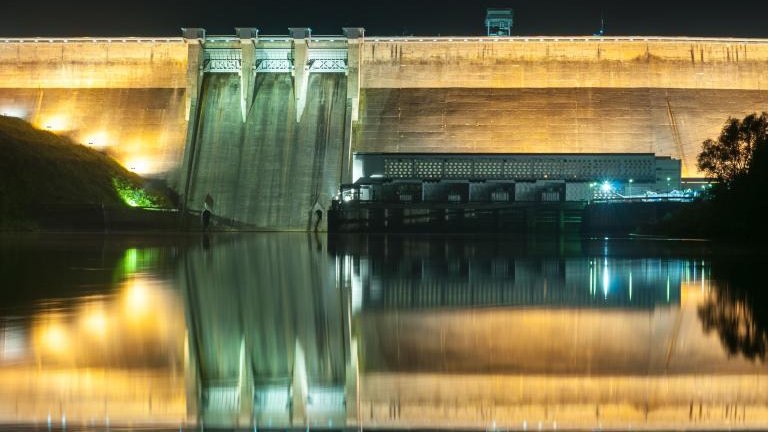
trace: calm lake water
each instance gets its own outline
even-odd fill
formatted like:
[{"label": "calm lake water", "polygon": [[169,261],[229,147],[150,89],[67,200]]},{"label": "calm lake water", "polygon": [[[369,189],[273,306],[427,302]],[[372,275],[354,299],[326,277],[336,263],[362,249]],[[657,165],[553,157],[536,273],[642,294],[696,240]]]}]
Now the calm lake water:
[{"label": "calm lake water", "polygon": [[33,235],[0,236],[0,423],[39,429],[137,427],[174,429],[217,428],[443,428],[518,430],[662,428],[689,429],[768,427],[768,293],[765,281],[768,256],[760,250],[697,241],[423,236],[332,236],[309,234],[218,234],[207,236]]}]

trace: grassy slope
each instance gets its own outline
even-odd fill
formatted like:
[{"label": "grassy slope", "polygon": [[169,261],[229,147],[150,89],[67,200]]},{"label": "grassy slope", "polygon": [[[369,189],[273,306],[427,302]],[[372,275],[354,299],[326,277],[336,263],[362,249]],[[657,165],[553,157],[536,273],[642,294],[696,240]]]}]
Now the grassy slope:
[{"label": "grassy slope", "polygon": [[124,206],[112,183],[113,178],[120,178],[138,186],[144,182],[140,177],[128,171],[108,156],[53,133],[37,129],[20,119],[0,116],[0,225],[18,222],[33,222],[36,214],[52,206],[86,206],[95,205]]}]

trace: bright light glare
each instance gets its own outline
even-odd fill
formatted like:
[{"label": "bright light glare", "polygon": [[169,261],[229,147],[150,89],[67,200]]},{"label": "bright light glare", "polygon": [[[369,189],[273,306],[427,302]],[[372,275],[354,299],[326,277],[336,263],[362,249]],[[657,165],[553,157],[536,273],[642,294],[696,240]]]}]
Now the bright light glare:
[{"label": "bright light glare", "polygon": [[146,174],[151,172],[151,166],[150,162],[146,159],[142,158],[134,158],[126,161],[124,165],[125,165],[127,169],[138,174]]},{"label": "bright light glare", "polygon": [[48,130],[55,131],[62,131],[67,129],[67,123],[66,119],[62,116],[54,116],[47,119],[43,124],[44,128]]},{"label": "bright light glare", "polygon": [[600,188],[602,192],[610,192],[613,190],[613,186],[607,181],[606,181],[601,184]]},{"label": "bright light glare", "polygon": [[149,295],[148,288],[142,283],[138,281],[135,281],[129,285],[128,285],[126,293],[126,303],[129,310],[134,313],[138,312],[140,313],[145,310],[149,303]]},{"label": "bright light glare", "polygon": [[352,200],[352,196],[350,195],[344,195],[343,198],[344,202],[348,202]]},{"label": "bright light glare", "polygon": [[97,147],[104,147],[108,145],[108,137],[105,131],[101,131],[92,134],[86,137],[84,141],[88,146]]},{"label": "bright light glare", "polygon": [[0,108],[0,113],[4,116],[10,117],[23,118],[26,116],[26,112],[23,109],[15,107],[4,107]]},{"label": "bright light glare", "polygon": [[55,352],[62,352],[67,346],[67,337],[65,329],[59,324],[52,324],[46,327],[42,335],[42,341],[46,349]]},{"label": "bright light glare", "polygon": [[84,324],[87,330],[91,333],[95,335],[102,336],[106,333],[107,325],[107,318],[103,310],[97,309],[95,310],[91,310],[87,312],[84,318]]}]

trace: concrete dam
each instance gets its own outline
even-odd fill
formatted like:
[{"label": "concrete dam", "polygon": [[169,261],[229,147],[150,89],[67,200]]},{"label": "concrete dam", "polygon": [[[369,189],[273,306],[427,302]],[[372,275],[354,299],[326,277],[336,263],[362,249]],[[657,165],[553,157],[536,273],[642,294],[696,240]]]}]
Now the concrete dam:
[{"label": "concrete dam", "polygon": [[209,36],[201,29],[187,29],[180,38],[150,38],[0,39],[0,114],[21,117],[42,128],[69,135],[75,140],[105,151],[130,169],[144,175],[165,179],[181,196],[186,209],[197,211],[207,202],[215,215],[247,229],[306,230],[313,227],[316,210],[326,211],[341,184],[353,182],[352,155],[356,152],[408,153],[648,153],[680,159],[683,177],[702,177],[695,164],[703,140],[716,137],[727,118],[765,110],[768,100],[768,40],[713,38],[607,37],[402,37],[390,38],[365,36],[361,28],[346,28],[343,36],[314,36],[305,28],[291,29],[288,36],[265,36],[250,28],[238,28],[234,36]]}]

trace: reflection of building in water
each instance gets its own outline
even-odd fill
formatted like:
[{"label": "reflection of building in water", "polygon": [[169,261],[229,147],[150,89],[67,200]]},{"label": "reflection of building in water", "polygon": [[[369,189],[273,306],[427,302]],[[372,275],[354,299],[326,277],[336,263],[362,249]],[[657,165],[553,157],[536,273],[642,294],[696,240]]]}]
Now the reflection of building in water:
[{"label": "reflection of building in water", "polygon": [[336,283],[336,271],[333,261],[324,252],[316,250],[313,239],[305,235],[232,239],[209,249],[195,249],[188,252],[183,264],[183,284],[187,293],[192,354],[197,363],[195,380],[200,394],[199,406],[191,407],[205,424],[223,426],[243,425],[272,426],[305,425],[332,426],[346,424],[346,380],[350,355],[345,298]]},{"label": "reflection of building in water", "polygon": [[747,427],[765,424],[768,414],[763,402],[768,395],[768,386],[753,379],[766,373],[766,366],[727,356],[717,337],[703,333],[697,311],[699,304],[711,294],[708,280],[709,264],[692,260],[612,255],[609,241],[583,245],[588,257],[568,245],[558,245],[547,253],[534,252],[528,244],[513,248],[506,241],[433,238],[373,237],[338,247],[343,274],[351,289],[360,363],[359,421],[364,425],[394,428],[486,428],[513,429],[710,427],[714,424]]},{"label": "reflection of building in water", "polygon": [[370,243],[349,257],[350,261],[344,276],[352,287],[354,304],[365,309],[458,307],[473,306],[497,306],[621,308],[651,308],[662,305],[679,304],[681,280],[691,263],[685,261],[656,258],[619,258],[602,255],[589,257],[580,255],[562,256],[554,255],[532,256],[523,250],[510,250],[495,254],[493,244],[474,243],[468,251],[463,240],[445,241],[434,240],[412,241],[381,238]]},{"label": "reflection of building in water", "polygon": [[[685,256],[679,252],[648,249],[641,243],[622,250],[613,242],[546,244],[462,238],[349,237],[344,245],[336,238],[328,249],[315,238],[302,234],[232,236],[219,233],[201,247],[186,248],[170,266],[181,288],[176,293],[160,275],[169,268],[146,268],[141,250],[129,251],[115,270],[119,282],[115,295],[88,297],[63,313],[46,313],[28,321],[0,322],[0,421],[45,423],[49,412],[54,424],[136,425],[136,420],[188,428],[197,420],[207,427],[314,428],[595,429],[759,428],[768,423],[766,364],[728,355],[717,332],[704,332],[700,315],[702,305],[720,302],[710,287],[710,262],[661,257]],[[736,303],[722,313],[740,312]]]},{"label": "reflection of building in water", "polygon": [[683,262],[678,260],[646,259],[621,259],[602,257],[533,258],[529,257],[408,257],[385,266],[375,266],[367,257],[361,257],[350,270],[351,284],[361,296],[364,309],[487,306],[609,307],[650,308],[661,305],[679,303]]}]

